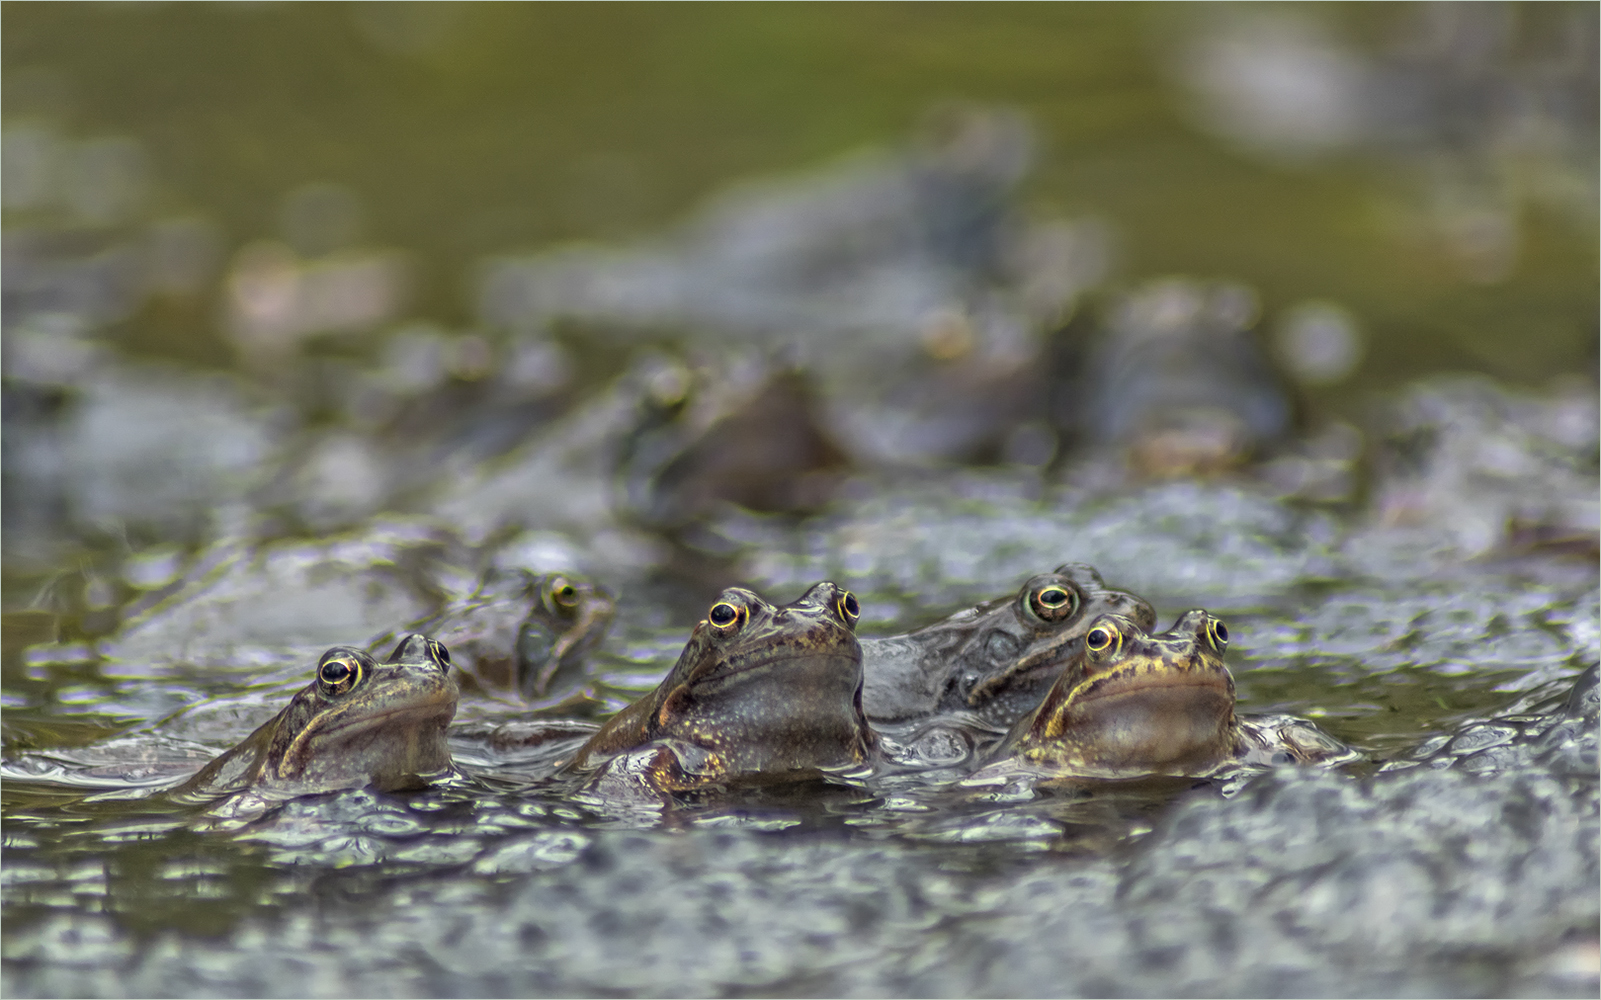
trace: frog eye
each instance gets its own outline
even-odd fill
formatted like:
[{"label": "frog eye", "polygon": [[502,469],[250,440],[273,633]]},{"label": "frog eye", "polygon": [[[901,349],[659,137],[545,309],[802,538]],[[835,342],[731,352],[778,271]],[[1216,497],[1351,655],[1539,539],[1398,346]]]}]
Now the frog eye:
[{"label": "frog eye", "polygon": [[1059,584],[1049,584],[1034,592],[1030,598],[1030,610],[1043,621],[1052,622],[1060,621],[1072,616],[1079,609],[1079,596],[1074,590]]},{"label": "frog eye", "polygon": [[563,577],[557,576],[550,581],[550,593],[552,601],[560,607],[569,609],[575,607],[579,601],[579,592],[573,583]]},{"label": "frog eye", "polygon": [[444,644],[434,639],[427,639],[427,647],[431,657],[443,667],[448,668],[451,663],[450,653]]},{"label": "frog eye", "polygon": [[1227,627],[1222,621],[1208,618],[1206,631],[1209,642],[1216,651],[1221,653],[1226,649],[1229,639],[1229,633]]},{"label": "frog eye", "polygon": [[720,629],[728,629],[734,627],[743,618],[743,610],[731,603],[724,601],[713,606],[708,613],[708,621],[714,626]]},{"label": "frog eye", "polygon": [[361,661],[354,656],[343,652],[331,652],[324,656],[319,664],[317,676],[320,690],[326,695],[334,696],[344,694],[360,684],[363,677],[363,667]]},{"label": "frog eye", "polygon": [[1097,626],[1089,631],[1085,636],[1085,642],[1086,648],[1090,654],[1097,655],[1102,654],[1115,647],[1120,647],[1122,636],[1117,630],[1106,626]]},{"label": "frog eye", "polygon": [[841,616],[849,623],[853,623],[860,618],[860,605],[853,593],[847,591],[839,598],[838,605]]}]

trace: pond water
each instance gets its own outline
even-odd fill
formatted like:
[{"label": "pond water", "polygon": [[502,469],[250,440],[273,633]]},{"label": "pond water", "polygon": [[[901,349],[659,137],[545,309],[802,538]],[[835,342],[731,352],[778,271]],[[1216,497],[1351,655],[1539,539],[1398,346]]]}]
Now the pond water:
[{"label": "pond water", "polygon": [[[7,996],[858,995],[1595,995],[1601,980],[1596,664],[1601,658],[1595,337],[1595,7],[1558,4],[1173,9],[1117,5],[674,8],[369,4],[365,5],[10,5],[4,9],[5,479],[0,987]],[[738,582],[781,604],[828,578],[859,596],[862,636],[892,636],[998,595],[1072,560],[1154,605],[1161,628],[1198,606],[1226,620],[1241,715],[1293,714],[1352,747],[1354,762],[1113,785],[960,784],[974,763],[961,752],[891,770],[643,803],[575,795],[549,773],[578,737],[509,747],[496,728],[552,720],[579,734],[656,684],[719,589]],[[254,808],[176,803],[160,794],[280,710],[330,645],[372,643],[517,571],[583,573],[618,595],[617,621],[580,679],[586,698],[543,711],[469,692],[450,733],[457,774],[421,791],[346,790]]]}]

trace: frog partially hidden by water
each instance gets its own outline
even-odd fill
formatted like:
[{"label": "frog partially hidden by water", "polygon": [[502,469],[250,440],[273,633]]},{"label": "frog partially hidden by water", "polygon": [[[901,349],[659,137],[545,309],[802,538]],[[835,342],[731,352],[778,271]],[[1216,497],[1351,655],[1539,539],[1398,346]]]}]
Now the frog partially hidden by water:
[{"label": "frog partially hidden by water", "polygon": [[403,638],[387,661],[380,662],[362,650],[341,646],[330,648],[319,660],[314,681],[294,696],[287,707],[233,748],[219,756],[171,794],[181,800],[209,800],[249,790],[265,798],[276,799],[370,785],[384,792],[419,787],[451,771],[451,757],[445,734],[457,706],[459,688],[450,674],[450,656],[443,644],[416,633]]},{"label": "frog partially hidden by water", "polygon": [[1080,650],[1068,660],[1038,708],[1019,719],[988,757],[996,762],[967,780],[979,784],[1018,770],[1075,778],[1126,778],[1153,775],[1195,776],[1211,774],[1226,764],[1262,765],[1343,761],[1356,755],[1306,722],[1285,715],[1243,720],[1235,715],[1235,683],[1223,660],[1230,636],[1224,622],[1200,609],[1185,612],[1170,630],[1156,635],[1126,615],[1101,615],[1090,624]]},{"label": "frog partially hidden by water", "polygon": [[1006,725],[1038,704],[1060,672],[1062,664],[1082,647],[1081,639],[1100,614],[1117,613],[1146,628],[1155,627],[1155,612],[1147,602],[1133,594],[1108,588],[1097,571],[1086,564],[1071,563],[1029,579],[1015,595],[988,601],[903,636],[861,640],[865,672],[864,705],[867,716],[876,722],[897,722],[924,718],[940,712],[975,712],[987,721]]},{"label": "frog partially hidden by water", "polygon": [[[492,693],[513,692],[532,702],[562,693],[581,677],[586,659],[604,639],[616,613],[616,603],[610,592],[574,573],[553,573],[539,576],[519,571],[508,579],[496,581],[459,606],[413,625],[413,630],[431,635],[452,650],[463,687]],[[385,635],[371,645],[380,647],[393,637]]]},{"label": "frog partially hidden by water", "polygon": [[586,777],[597,789],[668,794],[718,784],[791,781],[851,770],[869,762],[877,741],[862,711],[862,653],[853,629],[861,611],[854,596],[830,582],[816,584],[794,603],[775,607],[750,590],[736,587],[724,590],[695,628],[677,663],[657,688],[616,715],[577,751],[565,773]]}]

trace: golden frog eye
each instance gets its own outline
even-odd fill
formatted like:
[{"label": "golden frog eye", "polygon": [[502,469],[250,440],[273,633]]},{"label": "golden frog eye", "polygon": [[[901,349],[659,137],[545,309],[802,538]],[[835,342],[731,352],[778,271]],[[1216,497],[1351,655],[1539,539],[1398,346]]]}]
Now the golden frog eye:
[{"label": "golden frog eye", "polygon": [[578,604],[580,595],[576,586],[564,577],[557,576],[552,578],[550,582],[550,593],[551,599],[559,608],[570,609]]},{"label": "golden frog eye", "polygon": [[853,593],[847,591],[840,597],[838,605],[842,617],[849,623],[853,623],[860,618],[860,605]]},{"label": "golden frog eye", "polygon": [[1209,619],[1207,623],[1207,635],[1211,644],[1216,651],[1221,653],[1226,649],[1229,639],[1229,633],[1227,627],[1222,621],[1215,619]]},{"label": "golden frog eye", "polygon": [[1092,653],[1101,653],[1111,646],[1114,640],[1114,634],[1110,629],[1103,627],[1096,627],[1088,632],[1085,636],[1086,648]]},{"label": "golden frog eye", "polygon": [[447,671],[451,661],[450,653],[444,644],[434,639],[427,639],[427,647],[431,657]]},{"label": "golden frog eye", "polygon": [[1078,610],[1079,600],[1077,593],[1070,589],[1058,584],[1050,584],[1036,591],[1031,598],[1031,610],[1042,620],[1050,622],[1061,621],[1071,616]]},{"label": "golden frog eye", "polygon": [[318,667],[318,681],[321,691],[326,695],[334,696],[343,694],[351,690],[361,682],[363,675],[363,668],[360,660],[349,653],[335,652],[325,655]]},{"label": "golden frog eye", "polygon": [[714,605],[708,613],[708,619],[711,624],[721,629],[731,628],[742,619],[742,610],[731,603],[725,601]]}]

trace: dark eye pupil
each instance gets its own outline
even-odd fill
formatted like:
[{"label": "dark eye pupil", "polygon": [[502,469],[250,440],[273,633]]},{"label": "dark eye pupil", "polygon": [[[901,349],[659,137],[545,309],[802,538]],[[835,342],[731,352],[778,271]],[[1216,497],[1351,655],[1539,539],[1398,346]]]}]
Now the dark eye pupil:
[{"label": "dark eye pupil", "polygon": [[719,604],[712,609],[709,617],[714,624],[721,626],[729,624],[737,618],[738,614],[735,608],[728,604]]},{"label": "dark eye pupil", "polygon": [[843,600],[843,606],[848,615],[856,618],[859,614],[859,603],[853,594],[847,593]]},{"label": "dark eye pupil", "polygon": [[446,664],[451,664],[451,659],[447,648],[441,643],[435,641],[431,643],[431,650],[439,661]]},{"label": "dark eye pupil", "polygon": [[576,593],[573,587],[569,586],[562,587],[558,592],[558,597],[564,601],[569,601],[573,599]]},{"label": "dark eye pupil", "polygon": [[1064,590],[1054,588],[1042,592],[1040,595],[1040,602],[1047,607],[1054,608],[1059,607],[1068,602],[1068,595]]},{"label": "dark eye pupil", "polygon": [[1103,630],[1097,629],[1089,633],[1087,639],[1089,646],[1093,649],[1100,649],[1107,645],[1110,641],[1108,634]]},{"label": "dark eye pupil", "polygon": [[1216,622],[1214,628],[1214,632],[1218,641],[1226,643],[1229,638],[1229,634],[1225,625],[1220,622]]},{"label": "dark eye pupil", "polygon": [[337,684],[342,682],[350,676],[351,670],[345,663],[336,661],[325,665],[322,670],[321,674],[324,681],[330,684]]}]

